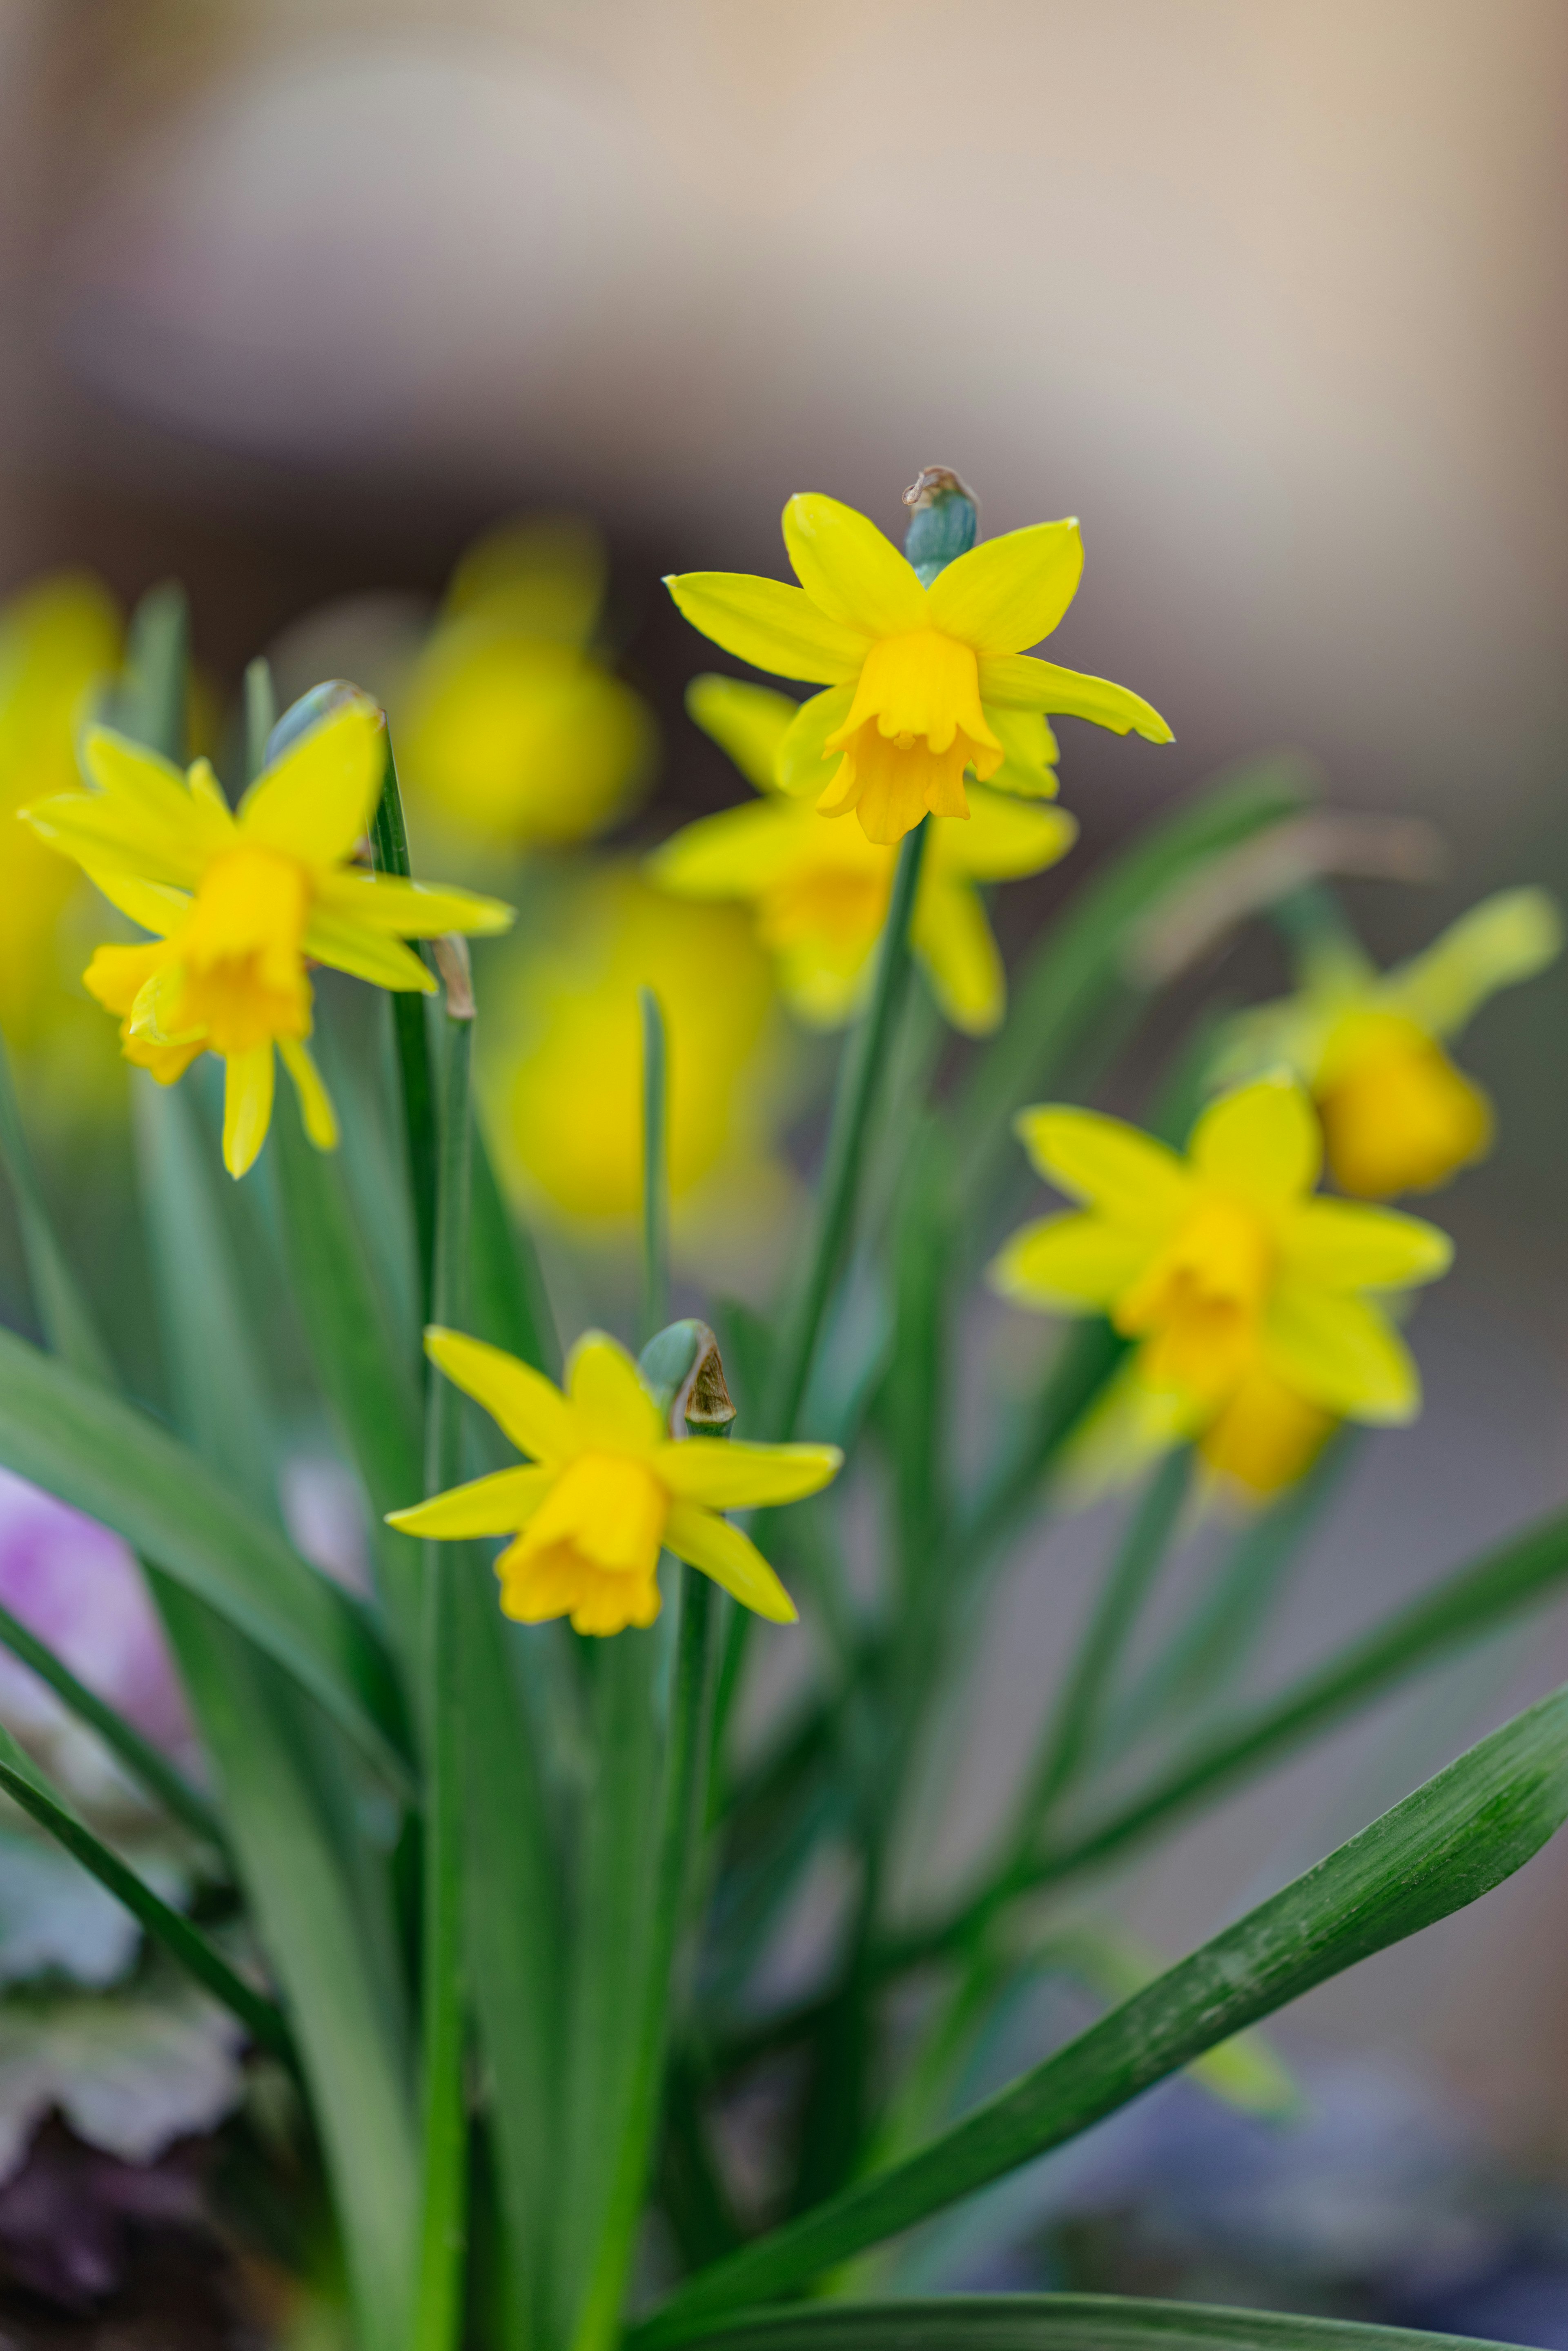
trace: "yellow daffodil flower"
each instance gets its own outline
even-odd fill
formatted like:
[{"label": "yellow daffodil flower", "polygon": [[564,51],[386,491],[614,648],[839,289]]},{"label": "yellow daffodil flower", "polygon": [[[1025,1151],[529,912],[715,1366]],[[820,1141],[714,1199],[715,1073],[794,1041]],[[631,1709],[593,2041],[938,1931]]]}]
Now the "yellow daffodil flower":
[{"label": "yellow daffodil flower", "polygon": [[57,926],[79,881],[67,865],[15,820],[23,799],[42,790],[68,790],[76,781],[76,738],[91,708],[94,694],[120,667],[122,633],[119,613],[107,590],[89,574],[64,572],[38,580],[0,611],[0,822],[5,840],[0,861],[0,1020],[12,1042],[27,1047],[66,1001],[57,964]]},{"label": "yellow daffodil flower", "polygon": [[[1448,1268],[1452,1247],[1437,1228],[1400,1213],[1312,1196],[1322,1161],[1320,1126],[1308,1096],[1292,1077],[1265,1079],[1228,1092],[1199,1117],[1186,1156],[1121,1122],[1082,1109],[1045,1107],[1022,1113],[1018,1127],[1037,1169],[1085,1208],[1033,1223],[1014,1237],[991,1267],[991,1280],[1003,1295],[1043,1311],[1104,1314],[1136,1347],[1130,1372],[1165,1444],[1212,1431],[1219,1454],[1261,1463],[1265,1444],[1257,1435],[1281,1391],[1320,1414],[1375,1424],[1406,1423],[1419,1411],[1419,1382],[1412,1358],[1376,1296],[1434,1280]],[[1291,1445],[1277,1428],[1267,1443]]]},{"label": "yellow daffodil flower", "polygon": [[1433,1188],[1488,1151],[1494,1129],[1491,1104],[1483,1091],[1456,1067],[1443,1048],[1494,992],[1542,971],[1560,952],[1563,926],[1555,903],[1540,888],[1520,888],[1497,893],[1469,910],[1421,955],[1382,973],[1348,936],[1322,943],[1306,957],[1305,985],[1298,994],[1240,1017],[1220,1071],[1231,1079],[1281,1061],[1292,1066],[1314,1095],[1324,1127],[1330,1173],[1344,1191],[1368,1199]]},{"label": "yellow daffodil flower", "polygon": [[506,928],[512,911],[496,901],[372,873],[350,862],[372,817],[384,770],[384,719],[370,698],[357,695],[281,753],[232,812],[209,763],[198,758],[186,774],[149,749],[99,726],[89,730],[81,753],[93,789],[53,797],[22,811],[38,837],[81,866],[110,903],[155,936],[141,945],[100,946],[84,976],[89,991],[120,1019],[125,1057],[170,1084],[205,1050],[225,1060],[225,1163],[236,1178],[255,1162],[271,1121],[276,1046],[297,1088],[306,1129],[319,1148],[332,1148],[338,1133],[332,1108],[308,1050],[313,1000],[307,961],[324,963],[389,989],[434,991],[434,979],[403,941],[456,931],[483,934]]},{"label": "yellow daffodil flower", "polygon": [[648,886],[628,863],[613,863],[561,883],[525,938],[490,967],[490,1016],[479,1033],[480,1076],[491,1129],[507,1181],[532,1213],[571,1224],[586,1238],[631,1235],[641,1213],[643,1176],[641,986],[658,997],[668,1039],[668,1152],[675,1241],[697,1228],[707,1249],[729,1234],[754,1241],[782,1205],[788,1178],[768,1150],[776,1081],[771,975],[745,915],[735,907],[683,905]]},{"label": "yellow daffodil flower", "polygon": [[480,539],[457,567],[437,622],[394,713],[401,778],[416,813],[486,849],[558,847],[593,838],[622,816],[652,778],[657,744],[653,716],[638,694],[613,674],[591,646],[605,594],[606,559],[599,536],[584,524],[560,519],[509,524]]},{"label": "yellow daffodil flower", "polygon": [[390,1516],[387,1523],[411,1535],[453,1540],[507,1534],[514,1538],[496,1561],[504,1613],[528,1624],[568,1615],[578,1633],[606,1635],[653,1623],[662,1604],[656,1573],[661,1546],[709,1576],[748,1609],[775,1622],[793,1622],[798,1613],[776,1573],[745,1534],[720,1515],[727,1510],[777,1506],[818,1492],[836,1475],[843,1457],[834,1446],[751,1444],[698,1437],[674,1442],[627,1352],[605,1334],[589,1332],[571,1351],[564,1393],[540,1374],[493,1346],[454,1332],[431,1328],[424,1342],[431,1359],[451,1381],[482,1405],[531,1463],[495,1473]]},{"label": "yellow daffodil flower", "polygon": [[1039,524],[970,548],[924,586],[909,561],[864,516],[826,496],[796,495],[783,509],[783,536],[799,586],[744,574],[698,571],[665,581],[687,621],[729,653],[760,669],[827,687],[802,705],[785,739],[779,771],[786,789],[812,794],[822,815],[855,812],[869,841],[894,844],[926,814],[967,818],[966,777],[1040,793],[1049,735],[1040,725],[1049,712],[1074,716],[1158,743],[1172,740],[1170,728],[1150,705],[1123,687],[1031,657],[1023,651],[1051,632],[1066,611],[1078,585],[1083,552],[1076,521]]},{"label": "yellow daffodil flower", "polygon": [[[691,716],[727,750],[764,799],[686,825],[647,861],[643,869],[659,886],[679,896],[751,903],[758,940],[772,957],[780,989],[792,1012],[810,1026],[830,1028],[847,1020],[865,991],[892,889],[897,852],[869,841],[860,829],[825,823],[809,803],[791,798],[779,786],[778,759],[800,705],[788,696],[727,678],[706,676],[695,680],[686,698]],[[1062,810],[1019,804],[984,786],[971,789],[969,825],[936,824],[922,864],[911,923],[910,946],[946,1019],[968,1034],[985,1033],[1000,1023],[1006,1002],[1005,974],[977,883],[1040,872],[1064,855],[1077,836],[1077,822]]]}]

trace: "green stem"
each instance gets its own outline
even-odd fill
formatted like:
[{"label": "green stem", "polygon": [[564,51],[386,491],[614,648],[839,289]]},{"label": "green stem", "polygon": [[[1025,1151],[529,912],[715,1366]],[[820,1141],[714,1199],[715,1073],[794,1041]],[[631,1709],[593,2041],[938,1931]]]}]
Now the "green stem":
[{"label": "green stem", "polygon": [[644,1287],[643,1339],[645,1343],[669,1322],[670,1307],[669,1224],[667,1116],[667,1061],[665,1029],[659,1000],[649,987],[639,988],[643,1044],[643,1174]]},{"label": "green stem", "polygon": [[601,2237],[573,2340],[573,2351],[604,2351],[616,2336],[643,2200],[660,2101],[673,1974],[705,1807],[713,1688],[713,1586],[696,1570],[679,1566],[680,1618],[643,2001],[622,2128]]},{"label": "green stem", "polygon": [[131,682],[131,706],[127,732],[175,763],[183,765],[187,750],[186,700],[189,639],[189,610],[185,590],[172,580],[147,591],[140,600],[131,618],[127,665]]},{"label": "green stem", "polygon": [[[423,1849],[423,2146],[422,2215],[413,2324],[413,2351],[451,2351],[461,2338],[466,2220],[467,2137],[463,2088],[465,2016],[461,1938],[462,1855],[461,1760],[455,1580],[465,1554],[434,1541],[424,1545],[423,1601],[425,1790]],[[448,1326],[462,1327],[465,1310],[471,1149],[469,1088],[473,1007],[465,991],[465,958],[456,958],[447,977],[446,1024],[434,1280],[434,1312]],[[461,1398],[450,1381],[430,1382],[426,1419],[426,1491],[434,1494],[455,1484],[461,1474]]]},{"label": "green stem", "polygon": [[277,698],[270,665],[265,657],[256,657],[246,666],[244,680],[246,781],[254,781],[265,767],[267,744],[277,721]]},{"label": "green stem", "polygon": [[[406,990],[392,993],[392,1005],[398,1059],[418,1259],[421,1322],[429,1323],[434,1311],[438,1151],[434,1086],[424,1000],[420,992]],[[407,838],[394,757],[389,732],[382,789],[371,831],[372,860],[376,871],[406,879],[411,872]]]}]

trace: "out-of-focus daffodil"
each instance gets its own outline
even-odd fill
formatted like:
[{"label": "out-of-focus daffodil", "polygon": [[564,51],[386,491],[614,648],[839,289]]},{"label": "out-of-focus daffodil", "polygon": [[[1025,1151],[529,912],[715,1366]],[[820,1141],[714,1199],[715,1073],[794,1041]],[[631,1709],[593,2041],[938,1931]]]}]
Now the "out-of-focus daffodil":
[{"label": "out-of-focus daffodil", "polygon": [[1124,688],[1030,656],[1024,651],[1054,630],[1076,591],[1083,559],[1076,521],[1039,524],[977,545],[947,564],[926,588],[907,559],[862,515],[826,496],[796,495],[783,510],[784,541],[800,586],[745,574],[698,571],[666,580],[684,616],[727,652],[762,670],[826,686],[801,707],[785,739],[779,771],[785,789],[812,795],[824,816],[856,811],[868,841],[894,844],[926,814],[967,818],[966,777],[1035,794],[1050,791],[1048,713],[1072,715],[1159,743],[1172,740],[1169,726],[1148,704]]},{"label": "out-of-focus daffodil", "polygon": [[1322,941],[1308,950],[1301,992],[1239,1017],[1220,1071],[1231,1079],[1281,1061],[1292,1066],[1313,1094],[1323,1123],[1330,1173],[1343,1191],[1376,1199],[1435,1187],[1489,1149],[1493,1129],[1492,1107],[1483,1091],[1456,1067],[1443,1048],[1494,992],[1538,973],[1560,953],[1563,925],[1555,903],[1540,888],[1500,892],[1467,912],[1424,953],[1381,973],[1348,935]]},{"label": "out-of-focus daffodil", "polygon": [[1077,1108],[1043,1108],[1022,1113],[1018,1128],[1039,1171],[1086,1207],[1030,1225],[1010,1240],[990,1270],[1002,1294],[1042,1311],[1104,1314],[1136,1347],[1115,1409],[1142,1416],[1145,1449],[1209,1436],[1216,1466],[1258,1489],[1284,1480],[1292,1454],[1302,1468],[1327,1428],[1311,1416],[1396,1425],[1415,1417],[1421,1394],[1414,1362],[1377,1297],[1433,1280],[1448,1268],[1452,1247],[1437,1228],[1399,1213],[1312,1196],[1322,1160],[1320,1125],[1305,1092],[1290,1076],[1263,1079],[1228,1092],[1199,1118],[1186,1157],[1124,1123]]},{"label": "out-of-focus daffodil", "polygon": [[[791,1009],[810,1026],[833,1027],[849,1018],[864,991],[893,885],[897,852],[873,842],[859,829],[825,823],[810,805],[783,793],[779,781],[779,752],[800,706],[785,695],[720,676],[695,679],[686,696],[690,713],[727,751],[764,798],[687,825],[648,860],[645,870],[658,885],[680,896],[751,903],[758,937],[773,958],[780,989]],[[1064,855],[1078,834],[1075,820],[1060,809],[1020,804],[982,786],[971,790],[969,825],[936,823],[922,863],[909,941],[946,1018],[969,1034],[997,1027],[1005,1008],[1005,974],[977,883],[1040,872]]]},{"label": "out-of-focus daffodil", "polygon": [[769,1056],[767,1050],[774,998],[768,963],[738,908],[680,904],[646,884],[630,864],[617,862],[562,882],[537,929],[489,970],[491,1014],[480,1031],[481,1078],[503,1168],[530,1206],[591,1233],[630,1228],[642,1209],[642,1032],[637,990],[646,985],[659,998],[668,1040],[668,1152],[676,1239],[695,1217],[710,1244],[727,1221],[738,1228],[756,1203],[778,1207],[786,1178],[768,1153]]},{"label": "out-of-focus daffodil", "polygon": [[486,934],[507,926],[512,912],[497,901],[371,873],[350,862],[371,819],[384,772],[384,719],[369,697],[355,696],[281,753],[232,812],[208,762],[198,758],[185,774],[154,753],[99,726],[88,731],[81,758],[95,789],[54,796],[22,811],[41,839],[81,866],[110,903],[155,936],[142,945],[100,946],[84,976],[90,992],[120,1019],[124,1054],[163,1083],[173,1083],[203,1050],[225,1060],[225,1163],[236,1178],[253,1164],[267,1134],[273,1097],[276,1046],[295,1082],[309,1138],[324,1150],[336,1143],[336,1118],[308,1048],[313,1002],[308,958],[392,989],[434,991],[434,978],[403,941],[454,931]]},{"label": "out-of-focus daffodil", "polygon": [[120,615],[107,590],[89,575],[67,571],[36,582],[0,611],[0,822],[5,836],[0,864],[0,1023],[14,1043],[28,1047],[65,999],[56,949],[56,930],[68,903],[79,885],[70,868],[15,820],[23,800],[44,792],[69,790],[76,783],[76,739],[91,711],[94,695],[120,667],[122,636]]},{"label": "out-of-focus daffodil", "polygon": [[507,525],[478,541],[457,568],[435,627],[423,650],[396,716],[400,775],[413,802],[439,824],[488,848],[565,846],[597,836],[623,815],[651,778],[656,745],[653,719],[640,695],[612,674],[591,647],[605,589],[605,557],[598,536],[584,524],[559,519]]},{"label": "out-of-focus daffodil", "polygon": [[654,1622],[662,1602],[655,1572],[662,1545],[713,1579],[746,1607],[776,1622],[792,1622],[798,1613],[776,1573],[745,1534],[721,1516],[727,1510],[777,1506],[818,1492],[836,1475],[842,1455],[831,1446],[747,1444],[697,1437],[674,1442],[630,1355],[613,1339],[591,1331],[578,1341],[568,1364],[565,1394],[540,1374],[493,1346],[448,1330],[426,1332],[426,1352],[448,1378],[482,1405],[531,1464],[499,1471],[390,1516],[389,1523],[407,1533],[447,1541],[506,1534],[515,1537],[497,1560],[504,1613],[528,1624],[568,1615],[579,1633],[605,1635]]}]

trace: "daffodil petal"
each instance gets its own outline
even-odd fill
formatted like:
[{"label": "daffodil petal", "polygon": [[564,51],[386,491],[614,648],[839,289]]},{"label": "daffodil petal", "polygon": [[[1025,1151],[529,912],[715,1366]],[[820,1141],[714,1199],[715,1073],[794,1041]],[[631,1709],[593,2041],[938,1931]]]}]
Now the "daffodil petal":
[{"label": "daffodil petal", "polygon": [[1394,1290],[1430,1281],[1445,1273],[1452,1261],[1453,1245],[1448,1235],[1428,1222],[1403,1213],[1333,1199],[1316,1198],[1307,1201],[1289,1225],[1281,1253],[1288,1277],[1334,1290]]},{"label": "daffodil petal", "polygon": [[302,1119],[308,1137],[317,1149],[326,1151],[336,1149],[339,1139],[338,1123],[330,1098],[308,1047],[300,1040],[279,1038],[277,1046],[298,1093]]},{"label": "daffodil petal", "polygon": [[963,1034],[987,1035],[999,1024],[1007,1003],[1003,962],[977,891],[963,879],[931,870],[929,862],[922,879],[911,921],[910,944],[944,1018]]},{"label": "daffodil petal", "polygon": [[798,1611],[773,1569],[744,1533],[697,1502],[679,1499],[672,1502],[664,1537],[667,1549],[716,1581],[743,1605],[771,1622],[797,1622]]},{"label": "daffodil petal", "polygon": [[312,866],[330,866],[348,857],[369,827],[382,788],[385,758],[385,721],[380,707],[367,695],[341,705],[330,716],[308,732],[251,785],[238,810],[238,826],[246,840],[278,851]]},{"label": "daffodil petal", "polygon": [[1076,519],[1033,525],[980,543],[945,567],[929,590],[929,624],[961,640],[981,654],[1014,654],[1040,642],[1055,629],[1071,603],[1082,573],[1083,549]]},{"label": "daffodil petal", "polygon": [[149,817],[134,806],[104,794],[62,795],[20,812],[40,838],[87,870],[110,874],[117,872],[155,883],[193,890],[200,880],[206,855],[194,837]]},{"label": "daffodil petal", "polygon": [[1089,1312],[1105,1309],[1137,1278],[1148,1262],[1151,1245],[1147,1237],[1092,1214],[1072,1214],[1037,1220],[1015,1233],[988,1268],[988,1278],[994,1290],[1019,1303],[1060,1312]]},{"label": "daffodil petal", "polygon": [[261,1151],[269,1125],[275,1082],[275,1057],[271,1041],[226,1057],[223,1148],[225,1165],[236,1180],[247,1172]]},{"label": "daffodil petal", "polygon": [[744,899],[758,893],[775,876],[802,812],[776,801],[764,801],[727,810],[685,826],[643,862],[643,872],[657,886],[677,895],[706,899]]},{"label": "daffodil petal", "polygon": [[719,1510],[782,1505],[818,1492],[835,1478],[844,1457],[836,1446],[769,1445],[695,1437],[683,1441],[661,1444],[653,1462],[654,1473],[673,1496]]},{"label": "daffodil petal", "polygon": [[1190,1196],[1190,1179],[1182,1158],[1167,1146],[1122,1121],[1091,1111],[1067,1106],[1044,1106],[1020,1112],[1014,1125],[1038,1171],[1065,1193],[1091,1201],[1104,1215],[1144,1229],[1160,1227],[1183,1211]]},{"label": "daffodil petal", "polygon": [[979,685],[982,703],[1081,717],[1123,735],[1131,731],[1155,744],[1175,740],[1169,726],[1145,700],[1120,685],[1021,653],[984,655],[979,662]]},{"label": "daffodil petal", "polygon": [[1042,713],[993,705],[982,705],[988,723],[1005,751],[1002,763],[987,780],[991,790],[1029,800],[1055,798],[1060,784],[1055,767],[1061,754],[1055,736]]},{"label": "daffodil petal", "polygon": [[1223,1096],[1206,1110],[1195,1126],[1189,1143],[1189,1158],[1204,1177],[1250,1198],[1274,1203],[1291,1200],[1310,1191],[1319,1177],[1322,1157],[1322,1129],[1309,1096],[1292,1076],[1269,1076]]},{"label": "daffodil petal", "polygon": [[779,788],[789,794],[815,799],[837,771],[841,754],[825,752],[826,740],[846,722],[853,701],[855,689],[853,682],[827,688],[800,705],[780,745],[776,772]]},{"label": "daffodil petal", "polygon": [[1403,1014],[1436,1036],[1449,1036],[1462,1029],[1480,1005],[1498,990],[1533,976],[1554,960],[1563,946],[1563,921],[1555,901],[1542,889],[1528,887],[1496,893],[1462,915],[1426,951],[1388,973],[1376,991],[1379,1008]]},{"label": "daffodil petal", "polygon": [[301,945],[306,954],[319,962],[376,986],[398,991],[436,992],[436,979],[416,954],[399,939],[380,935],[318,904],[312,908]]},{"label": "daffodil petal", "polygon": [[991,787],[969,786],[970,820],[967,825],[943,824],[933,827],[934,837],[927,847],[927,862],[980,882],[1019,878],[1042,872],[1060,860],[1075,844],[1079,831],[1078,820],[1065,810],[1006,797]]},{"label": "daffodil petal", "polygon": [[512,1468],[486,1476],[408,1508],[386,1514],[386,1523],[404,1533],[441,1540],[459,1540],[516,1532],[528,1524],[556,1482],[559,1471],[553,1464],[537,1464],[523,1468]]},{"label": "daffodil petal", "polygon": [[319,875],[315,882],[315,904],[333,917],[371,934],[406,939],[435,937],[454,932],[470,935],[493,935],[507,930],[515,920],[515,910],[500,900],[459,888],[427,884],[400,877],[350,871]]},{"label": "daffodil petal", "polygon": [[135,810],[148,823],[197,841],[203,855],[210,855],[233,843],[235,834],[235,820],[220,792],[193,794],[179,768],[157,753],[107,727],[89,726],[81,744],[81,763],[87,774],[108,799],[125,810]]},{"label": "daffodil petal", "polygon": [[896,635],[929,625],[926,592],[907,559],[867,517],[830,496],[810,493],[792,496],[783,512],[783,534],[792,568],[810,601],[830,618],[872,636]]},{"label": "daffodil petal", "polygon": [[1281,1380],[1331,1413],[1375,1425],[1400,1425],[1415,1419],[1420,1408],[1420,1380],[1407,1346],[1381,1311],[1363,1297],[1282,1283],[1270,1304],[1262,1329],[1261,1350],[1265,1362]]},{"label": "daffodil petal", "polygon": [[685,707],[692,720],[713,739],[760,793],[777,789],[779,756],[781,744],[800,706],[790,697],[769,688],[711,673],[694,677],[685,690]]},{"label": "daffodil petal", "polygon": [[499,1348],[456,1332],[432,1325],[424,1333],[425,1353],[449,1380],[481,1405],[518,1448],[544,1464],[559,1464],[581,1452],[575,1417],[563,1394],[546,1376]]},{"label": "daffodil petal", "polygon": [[624,1348],[605,1333],[590,1331],[575,1343],[567,1366],[566,1387],[582,1449],[643,1455],[660,1443],[665,1435],[658,1409],[643,1386],[632,1359]]},{"label": "daffodil petal", "polygon": [[855,676],[872,643],[868,633],[830,618],[800,588],[757,576],[715,571],[667,577],[665,582],[679,610],[693,626],[738,658],[768,672],[811,682],[837,684]]},{"label": "daffodil petal", "polygon": [[142,881],[130,874],[84,866],[88,877],[111,905],[144,928],[163,938],[185,918],[192,903],[192,893],[167,884]]}]

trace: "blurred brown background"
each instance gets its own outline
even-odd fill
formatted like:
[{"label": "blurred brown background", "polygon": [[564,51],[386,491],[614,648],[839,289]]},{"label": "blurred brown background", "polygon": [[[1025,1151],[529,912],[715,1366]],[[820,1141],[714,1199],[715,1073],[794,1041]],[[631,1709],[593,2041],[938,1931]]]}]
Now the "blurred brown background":
[{"label": "blurred brown background", "polygon": [[[225,685],[277,630],[319,599],[373,587],[434,590],[469,532],[510,507],[581,503],[612,530],[628,669],[667,716],[667,808],[726,794],[723,769],[678,715],[681,683],[705,658],[661,598],[657,573],[691,563],[782,569],[776,516],[792,489],[830,490],[896,529],[902,484],[936,458],[975,481],[991,529],[1070,510],[1082,516],[1090,563],[1060,654],[1134,684],[1172,719],[1173,753],[1065,726],[1063,784],[1093,857],[1121,827],[1220,764],[1283,741],[1309,748],[1347,804],[1429,816],[1453,845],[1449,884],[1356,897],[1375,945],[1392,955],[1502,879],[1568,881],[1563,643],[1568,541],[1563,203],[1568,169],[1568,15],[1557,0],[10,0],[0,16],[0,588],[68,559],[96,565],[126,598],[172,570],[193,590],[198,653]],[[1431,1403],[1419,1430],[1375,1449],[1333,1519],[1273,1662],[1297,1660],[1568,1490],[1563,981],[1560,974],[1488,1012],[1463,1055],[1503,1102],[1500,1153],[1437,1204],[1460,1241],[1459,1270],[1417,1326]],[[1568,2168],[1568,1847],[1469,1916],[1315,1998],[1282,2028],[1286,2043],[1400,2053],[1474,2097],[1507,2142]],[[1568,1625],[1513,1637],[1197,1827],[1137,1880],[1130,1916],[1168,1950],[1301,1865],[1504,1711],[1568,1674]],[[950,1810],[956,1841],[1019,1748],[1101,1539],[1087,1528],[1019,1572]]]}]

